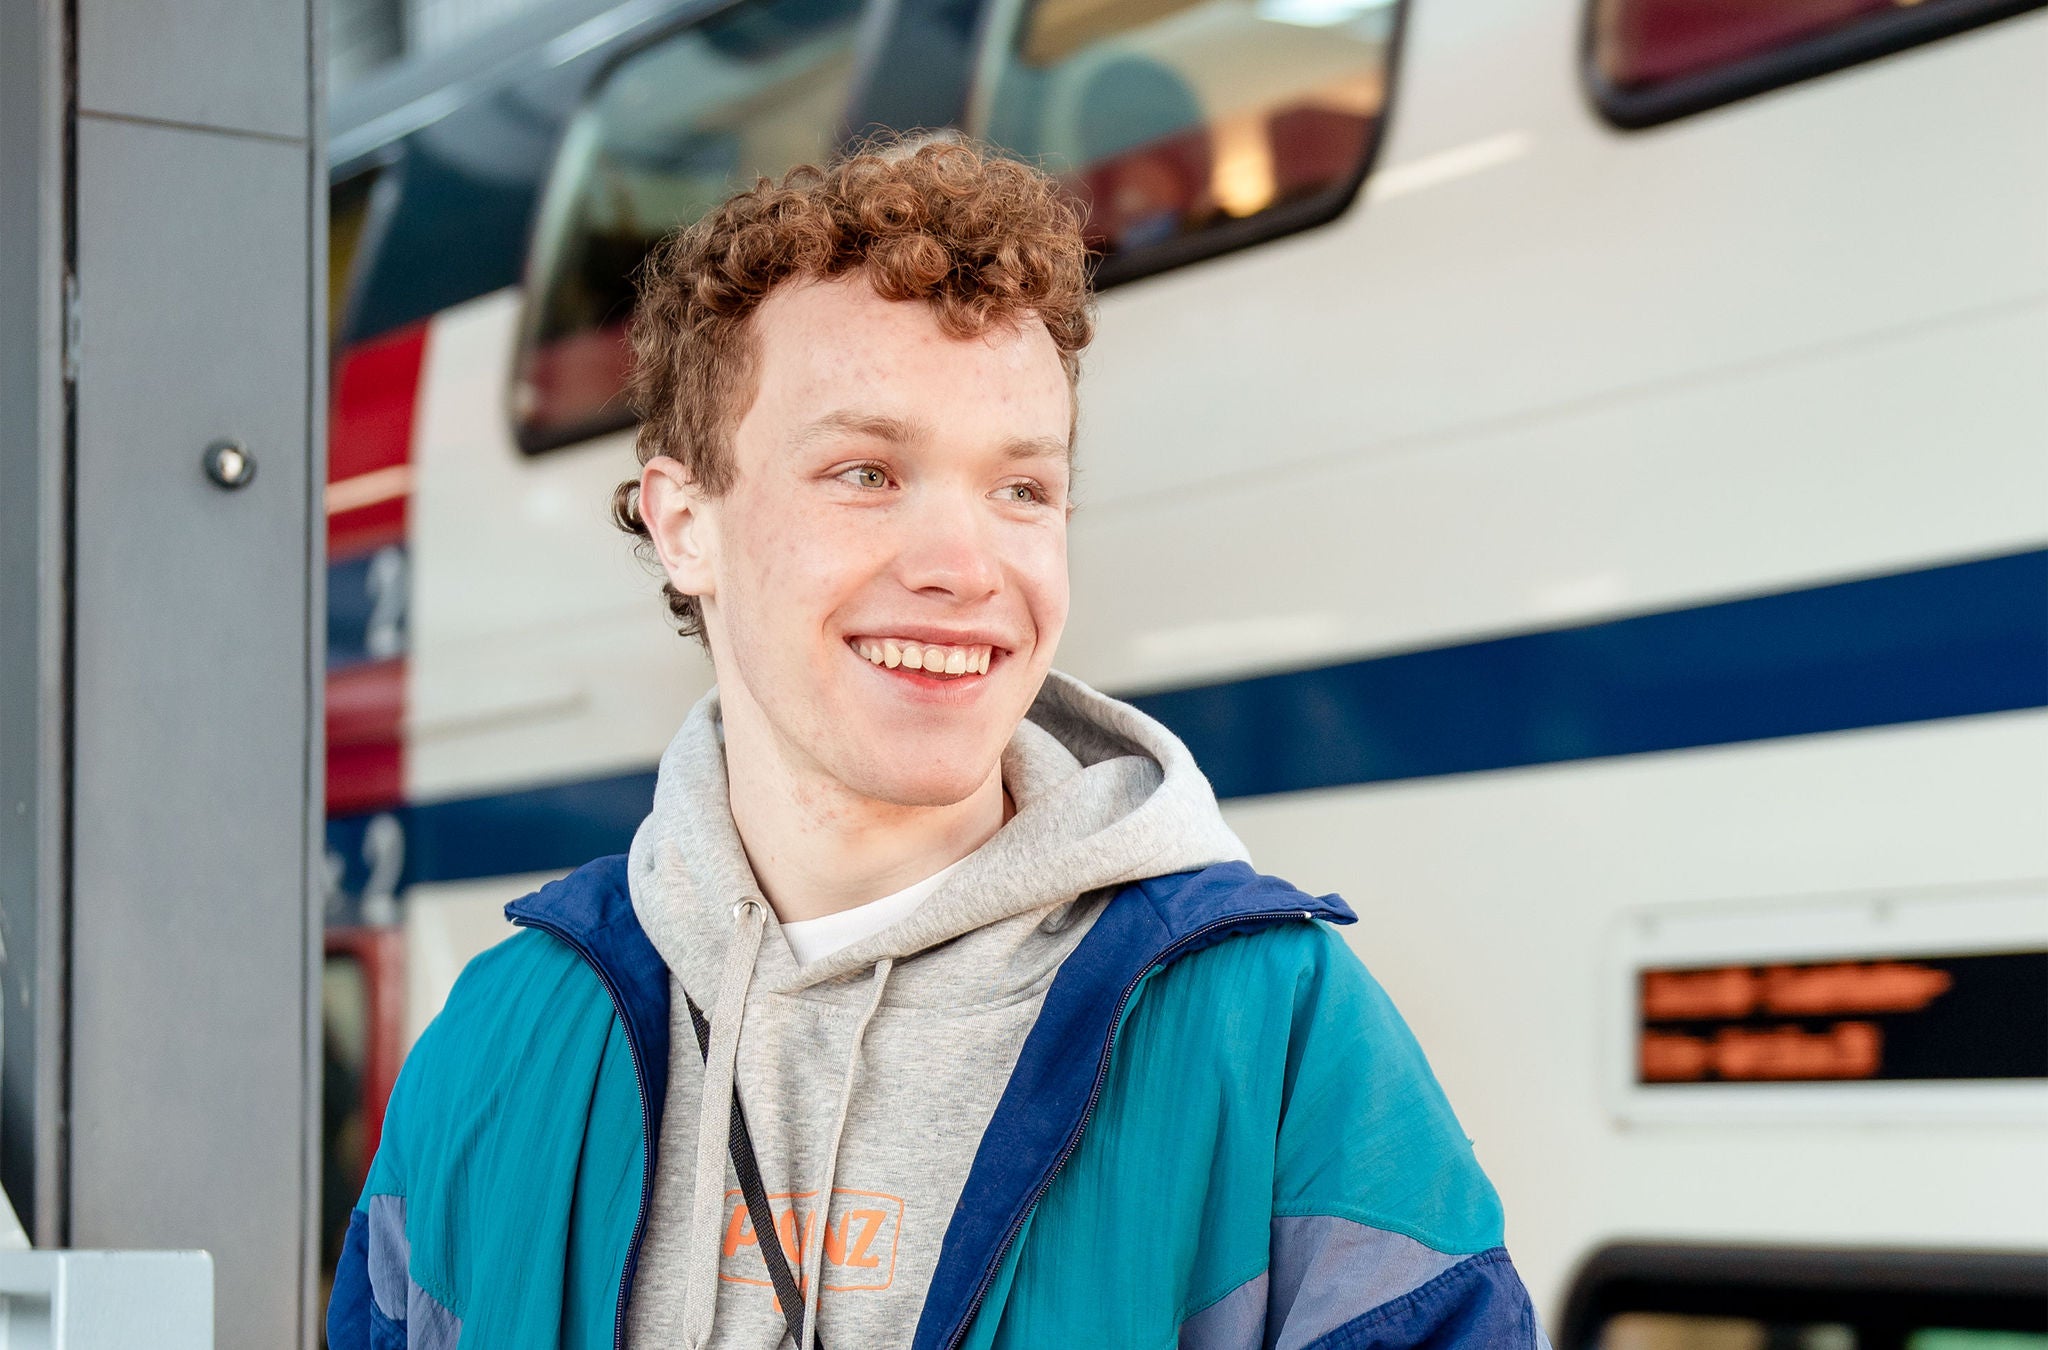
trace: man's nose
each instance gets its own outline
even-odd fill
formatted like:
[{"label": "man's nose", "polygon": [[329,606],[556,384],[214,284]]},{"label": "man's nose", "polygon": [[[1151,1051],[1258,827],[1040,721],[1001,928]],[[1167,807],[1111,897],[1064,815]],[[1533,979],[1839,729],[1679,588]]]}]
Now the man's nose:
[{"label": "man's nose", "polygon": [[980,600],[999,589],[1001,572],[982,502],[966,493],[932,493],[904,522],[905,536],[898,556],[902,582],[912,591],[959,600]]}]

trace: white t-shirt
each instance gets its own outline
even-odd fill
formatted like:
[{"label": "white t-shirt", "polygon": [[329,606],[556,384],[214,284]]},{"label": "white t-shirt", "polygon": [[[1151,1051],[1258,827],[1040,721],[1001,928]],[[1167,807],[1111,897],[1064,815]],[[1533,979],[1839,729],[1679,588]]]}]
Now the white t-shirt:
[{"label": "white t-shirt", "polygon": [[944,880],[964,862],[964,858],[917,883],[882,898],[818,918],[780,924],[782,932],[797,962],[802,966],[818,961],[909,916]]}]

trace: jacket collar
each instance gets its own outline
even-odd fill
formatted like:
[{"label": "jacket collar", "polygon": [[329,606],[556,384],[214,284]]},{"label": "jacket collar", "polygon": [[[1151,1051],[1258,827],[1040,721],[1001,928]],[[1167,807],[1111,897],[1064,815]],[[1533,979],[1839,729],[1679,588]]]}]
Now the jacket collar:
[{"label": "jacket collar", "polygon": [[513,924],[545,930],[572,947],[592,966],[613,997],[625,1027],[643,1088],[650,1130],[649,1150],[658,1138],[658,1120],[665,1097],[669,1066],[669,971],[635,916],[627,885],[626,854],[603,856],[505,907],[505,915]]},{"label": "jacket collar", "polygon": [[[666,1080],[669,1021],[669,971],[635,915],[627,885],[626,854],[613,854],[595,860],[505,907],[506,917],[515,924],[546,930],[569,944],[594,967],[617,1001],[640,1060],[643,1048],[660,1047],[661,1054],[641,1068],[657,1112]],[[1284,910],[1342,925],[1355,922],[1356,915],[1337,895],[1311,896],[1278,879],[1258,873],[1244,863],[1233,862],[1141,882],[1124,890],[1118,924],[1085,946],[1116,948],[1118,970],[1136,964],[1140,970],[1169,955],[1177,958],[1227,937],[1240,919],[1260,927]],[[1142,897],[1142,912],[1129,902]]]}]

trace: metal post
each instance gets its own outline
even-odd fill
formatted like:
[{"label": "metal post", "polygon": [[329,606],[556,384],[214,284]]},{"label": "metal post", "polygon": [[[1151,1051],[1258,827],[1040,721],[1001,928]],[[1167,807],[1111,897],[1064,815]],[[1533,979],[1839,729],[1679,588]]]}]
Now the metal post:
[{"label": "metal post", "polygon": [[318,1],[223,0],[197,7],[90,0],[0,0],[0,940],[0,1174],[41,1244],[113,1248],[200,1248],[212,1253],[220,1347],[314,1344],[319,1080],[317,847],[320,840],[325,208]]},{"label": "metal post", "polygon": [[68,828],[70,413],[64,296],[69,273],[68,12],[53,0],[0,0],[0,1180],[38,1243],[63,1243],[63,1084]]}]

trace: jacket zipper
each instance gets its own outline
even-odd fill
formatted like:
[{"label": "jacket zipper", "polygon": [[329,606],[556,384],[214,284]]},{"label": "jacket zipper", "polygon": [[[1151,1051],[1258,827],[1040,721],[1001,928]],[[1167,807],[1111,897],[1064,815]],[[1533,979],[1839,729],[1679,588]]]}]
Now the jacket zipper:
[{"label": "jacket zipper", "polygon": [[611,976],[584,945],[559,926],[545,920],[519,916],[512,919],[515,926],[528,927],[550,934],[573,949],[599,977],[612,1001],[616,1015],[627,1036],[641,1110],[643,1138],[643,1168],[642,1191],[629,1245],[626,1269],[622,1269],[615,1311],[614,1350],[624,1350],[624,1335],[630,1281],[627,1273],[642,1242],[652,1193],[654,1145],[651,1109],[645,1081],[640,1066],[638,1048],[633,1042],[631,1022],[627,1019],[623,999]]},{"label": "jacket zipper", "polygon": [[1127,983],[1118,1000],[1099,1062],[1097,1074],[1079,1122],[1031,1198],[1011,1224],[992,1261],[987,1266],[963,1318],[945,1344],[944,1350],[959,1350],[1010,1249],[1024,1225],[1080,1143],[1104,1089],[1114,1047],[1124,1013],[1140,982],[1169,962],[1185,947],[1218,928],[1254,923],[1314,918],[1311,911],[1291,909],[1259,912],[1212,921],[1184,935],[1162,951]]}]

